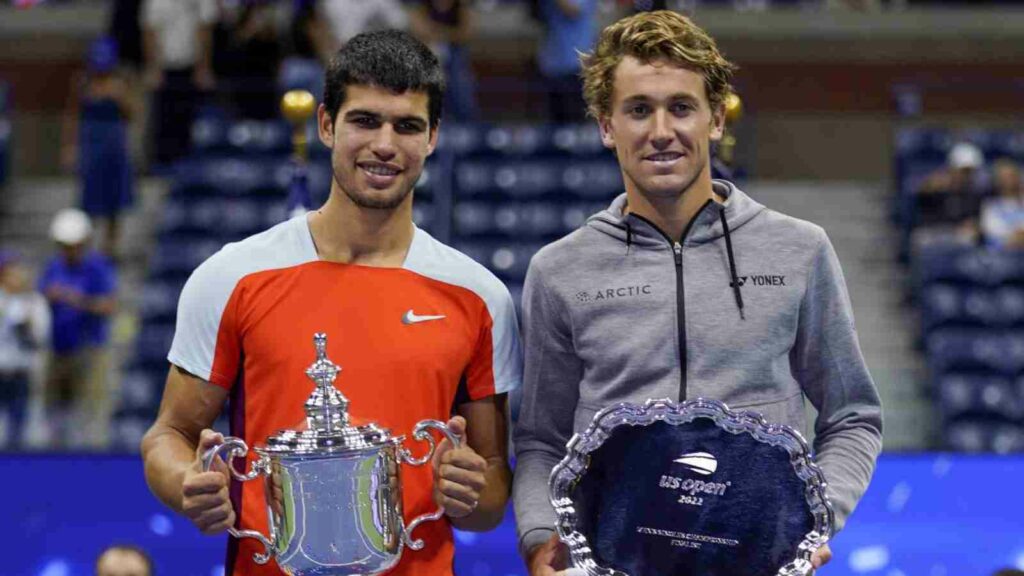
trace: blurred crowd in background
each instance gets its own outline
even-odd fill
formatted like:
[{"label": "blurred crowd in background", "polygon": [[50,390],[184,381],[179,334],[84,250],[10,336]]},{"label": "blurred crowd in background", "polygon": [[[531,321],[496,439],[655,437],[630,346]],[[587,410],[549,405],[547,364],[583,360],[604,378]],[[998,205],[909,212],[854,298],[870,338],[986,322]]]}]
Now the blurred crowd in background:
[{"label": "blurred crowd in background", "polygon": [[[0,446],[9,449],[106,449],[112,447],[112,420],[126,394],[121,389],[126,362],[112,355],[111,348],[125,248],[123,217],[136,207],[140,179],[161,178],[180,183],[185,165],[211,150],[208,142],[197,152],[197,126],[246,123],[280,125],[279,97],[288,90],[304,89],[321,98],[323,67],[338,47],[362,30],[406,28],[428,43],[443,61],[448,80],[444,118],[447,124],[485,125],[469,41],[482,21],[496,16],[499,5],[522,4],[537,31],[530,76],[516,79],[540,88],[543,97],[532,120],[536,125],[580,125],[587,121],[580,91],[578,53],[592,46],[602,19],[636,10],[723,7],[740,11],[805,10],[879,11],[958,3],[868,0],[689,1],[653,0],[112,0],[105,32],[91,41],[68,91],[60,142],[60,165],[77,182],[75,203],[53,212],[49,225],[50,259],[33,261],[14,246],[2,246],[0,260]],[[900,136],[896,152],[900,166],[892,219],[901,236],[898,257],[913,269],[935,249],[1012,251],[1024,247],[1024,189],[1019,162],[1024,155],[1024,141],[1015,135],[909,132]],[[908,291],[908,301],[924,310],[921,350],[934,355],[968,329],[974,342],[995,330],[1012,349],[1017,319],[1024,323],[1024,274],[989,277],[927,276]],[[948,436],[936,444],[966,450],[1024,451],[1024,380],[1017,379],[1024,362],[994,365],[975,355],[937,369],[935,376],[956,376],[940,385],[940,409],[991,423],[995,412],[999,429],[975,428]],[[486,206],[467,202],[446,214],[455,219],[452,239],[473,226],[501,228],[501,210],[487,217]],[[1002,305],[974,314],[968,303],[972,281],[992,293],[999,287]],[[568,220],[534,202],[513,216],[541,227],[545,218]],[[600,202],[580,191],[571,207],[577,225],[584,210],[600,208]],[[556,149],[570,147],[588,132],[546,133]],[[496,249],[482,257],[498,263],[517,258],[521,267],[529,257]],[[16,0],[13,5],[41,10],[70,2]],[[519,137],[541,138],[542,131],[504,132],[514,149]],[[471,164],[458,171],[462,193],[468,194]],[[535,244],[565,230],[555,226],[538,235]],[[542,171],[511,176],[526,185]],[[172,315],[176,291],[168,290],[164,304]],[[1000,347],[995,356],[1024,358]],[[253,231],[274,220],[256,217]],[[0,91],[0,119],[5,115],[5,99]],[[499,141],[487,141],[492,151],[502,147]],[[480,246],[461,246],[472,255]],[[0,167],[0,184],[10,176]],[[572,143],[557,142],[565,133]],[[963,383],[967,376],[983,381]]]}]

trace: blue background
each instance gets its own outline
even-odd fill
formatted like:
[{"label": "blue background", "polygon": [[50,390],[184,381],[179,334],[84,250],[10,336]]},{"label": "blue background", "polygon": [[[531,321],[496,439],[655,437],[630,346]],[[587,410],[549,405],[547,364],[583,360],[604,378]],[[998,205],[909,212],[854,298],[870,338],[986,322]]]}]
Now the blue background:
[{"label": "blue background", "polygon": [[[868,492],[847,527],[833,542],[835,558],[822,575],[943,576],[989,575],[1000,567],[1024,567],[1024,498],[1021,494],[1024,458],[938,455],[884,455]],[[201,536],[190,524],[168,511],[147,491],[139,457],[6,455],[0,458],[3,497],[0,501],[0,542],[5,543],[0,574],[18,576],[84,576],[92,574],[92,562],[98,552],[109,543],[126,542],[140,545],[152,553],[160,576],[221,576],[225,538]],[[457,534],[459,550],[456,571],[460,576],[506,576],[526,574],[515,548],[514,525],[510,513],[499,530],[485,534]]]}]

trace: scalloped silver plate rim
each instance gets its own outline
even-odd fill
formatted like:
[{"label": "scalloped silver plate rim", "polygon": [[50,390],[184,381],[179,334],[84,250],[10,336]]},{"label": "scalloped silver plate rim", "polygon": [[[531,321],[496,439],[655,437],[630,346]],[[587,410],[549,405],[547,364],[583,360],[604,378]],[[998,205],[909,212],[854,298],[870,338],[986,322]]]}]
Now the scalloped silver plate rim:
[{"label": "scalloped silver plate rim", "polygon": [[812,458],[809,446],[800,433],[787,425],[768,423],[759,412],[747,411],[734,411],[721,401],[701,398],[678,402],[668,399],[651,399],[642,404],[624,402],[611,405],[596,413],[586,431],[573,435],[567,445],[567,455],[553,468],[549,481],[549,497],[557,515],[556,532],[569,549],[574,566],[582,569],[590,576],[631,576],[623,572],[599,566],[594,559],[587,538],[576,529],[576,515],[571,498],[571,491],[587,470],[589,454],[600,447],[614,429],[624,425],[649,425],[659,421],[671,420],[673,424],[687,423],[697,418],[710,418],[720,427],[733,434],[748,433],[759,441],[784,448],[790,455],[794,471],[807,486],[806,498],[815,522],[814,530],[805,535],[798,547],[798,557],[781,568],[776,576],[806,576],[811,570],[810,558],[818,548],[828,542],[834,531],[834,510],[826,495],[827,484],[824,475]]}]

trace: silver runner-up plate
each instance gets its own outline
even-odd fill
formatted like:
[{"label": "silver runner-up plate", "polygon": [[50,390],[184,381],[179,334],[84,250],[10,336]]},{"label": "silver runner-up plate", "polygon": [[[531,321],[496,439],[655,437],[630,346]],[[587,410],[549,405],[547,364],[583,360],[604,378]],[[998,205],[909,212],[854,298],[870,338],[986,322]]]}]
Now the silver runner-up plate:
[{"label": "silver runner-up plate", "polygon": [[585,432],[574,435],[567,445],[567,455],[553,470],[549,481],[550,497],[557,514],[557,532],[570,551],[571,565],[593,576],[805,576],[811,572],[811,555],[833,535],[834,513],[826,494],[826,481],[802,435],[788,426],[768,423],[758,412],[734,412],[721,402],[702,398],[680,402],[663,399],[640,404],[620,403],[598,412]]}]

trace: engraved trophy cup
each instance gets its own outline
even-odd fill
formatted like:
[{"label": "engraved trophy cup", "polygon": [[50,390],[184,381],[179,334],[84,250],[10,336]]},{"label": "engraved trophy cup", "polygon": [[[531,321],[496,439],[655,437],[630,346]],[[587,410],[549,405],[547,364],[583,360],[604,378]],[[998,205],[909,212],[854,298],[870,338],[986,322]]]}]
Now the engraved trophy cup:
[{"label": "engraved trophy cup", "polygon": [[417,459],[402,445],[404,436],[392,437],[389,431],[372,424],[356,427],[349,424],[348,401],[332,383],[341,369],[326,357],[326,334],[315,334],[316,360],[305,372],[316,383],[313,393],[305,403],[306,430],[282,430],[253,448],[258,456],[247,473],[238,473],[232,461],[247,454],[250,449],[241,438],[229,437],[204,455],[204,470],[209,470],[218,455],[224,455],[233,478],[241,482],[263,477],[270,537],[257,531],[228,529],[232,537],[257,539],[266,550],[253,556],[256,564],[265,564],[273,557],[284,571],[293,576],[377,574],[396,566],[405,546],[420,551],[424,541],[411,538],[413,532],[421,523],[441,518],[443,509],[418,517],[404,525],[402,503],[401,462],[416,466],[429,463],[436,445],[428,430],[437,429],[458,447],[460,439],[438,420],[423,420],[414,427],[413,438],[429,443],[428,453]]}]

